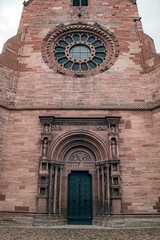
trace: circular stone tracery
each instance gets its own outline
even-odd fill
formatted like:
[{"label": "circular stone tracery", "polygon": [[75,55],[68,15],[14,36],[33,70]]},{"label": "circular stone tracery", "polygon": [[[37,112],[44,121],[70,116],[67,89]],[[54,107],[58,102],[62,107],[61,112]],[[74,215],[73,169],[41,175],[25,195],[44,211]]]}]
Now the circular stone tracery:
[{"label": "circular stone tracery", "polygon": [[95,36],[87,33],[78,33],[74,34],[70,34],[63,37],[57,42],[54,53],[55,59],[60,66],[70,70],[73,71],[85,71],[94,69],[98,66],[104,61],[107,54],[107,48],[105,44],[104,44],[102,40]]},{"label": "circular stone tracery", "polygon": [[117,58],[119,53],[118,43],[112,33],[107,30],[100,29],[96,26],[84,25],[75,25],[70,26],[62,27],[51,33],[44,39],[42,52],[43,58],[47,65],[51,68],[55,69],[59,73],[65,75],[69,75],[75,77],[85,77],[91,75],[95,75],[99,73],[107,70],[113,65]]}]

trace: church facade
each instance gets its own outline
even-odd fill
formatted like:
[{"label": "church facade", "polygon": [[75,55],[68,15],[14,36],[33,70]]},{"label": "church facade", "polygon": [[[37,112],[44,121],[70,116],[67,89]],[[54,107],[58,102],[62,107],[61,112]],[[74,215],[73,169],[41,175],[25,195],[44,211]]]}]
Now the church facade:
[{"label": "church facade", "polygon": [[63,1],[51,0],[30,0],[25,2],[17,35],[7,41],[0,56],[0,223],[8,222],[26,224],[45,224],[49,225],[62,224],[91,224],[109,226],[116,226],[116,224],[132,225],[149,223],[156,224],[160,222],[160,163],[160,57],[155,50],[153,40],[143,32],[135,0],[106,0],[102,1],[94,0],[67,0]]}]

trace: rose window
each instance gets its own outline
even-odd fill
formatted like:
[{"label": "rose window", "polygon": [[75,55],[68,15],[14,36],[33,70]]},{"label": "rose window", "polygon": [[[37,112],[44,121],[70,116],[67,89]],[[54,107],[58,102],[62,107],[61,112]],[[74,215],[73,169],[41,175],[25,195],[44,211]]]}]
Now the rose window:
[{"label": "rose window", "polygon": [[65,75],[69,75],[75,77],[84,77],[98,74],[107,70],[113,65],[116,60],[119,52],[118,47],[118,43],[115,38],[114,35],[107,30],[105,31],[101,28],[100,30],[97,26],[83,25],[78,25],[74,24],[65,27],[63,26],[57,29],[53,32],[48,34],[44,40],[43,45],[42,55],[44,60],[49,67],[54,70],[58,73]]},{"label": "rose window", "polygon": [[94,69],[98,66],[104,61],[107,54],[107,49],[106,45],[102,42],[102,40],[93,35],[85,33],[78,33],[74,34],[71,34],[61,38],[56,45],[54,53],[55,58],[56,62],[66,69],[68,69],[74,71],[88,71]]}]

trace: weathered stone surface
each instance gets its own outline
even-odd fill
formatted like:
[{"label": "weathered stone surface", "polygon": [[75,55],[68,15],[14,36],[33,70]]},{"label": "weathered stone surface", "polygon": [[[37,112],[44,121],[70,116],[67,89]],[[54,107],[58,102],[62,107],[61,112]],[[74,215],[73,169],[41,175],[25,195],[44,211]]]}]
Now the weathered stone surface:
[{"label": "weathered stone surface", "polygon": [[[80,8],[74,7],[67,1],[46,0],[48,1],[33,0],[25,4],[19,28],[17,35],[5,44],[3,52],[0,56],[0,200],[0,211],[42,213],[60,211],[64,219],[54,219],[55,223],[60,222],[66,223],[67,211],[67,184],[68,174],[73,170],[89,171],[93,179],[93,215],[95,224],[102,224],[103,219],[98,219],[97,213],[103,209],[104,216],[110,205],[108,198],[114,203],[115,213],[134,214],[159,214],[160,184],[160,109],[158,104],[160,97],[160,58],[155,51],[153,41],[143,33],[136,5],[127,0],[119,1],[112,0],[92,1],[92,5]],[[105,72],[84,78],[74,78],[70,76],[60,74],[48,68],[42,57],[42,44],[47,35],[57,29],[62,29],[66,25],[79,22],[108,29],[113,33],[118,41],[120,50],[118,59],[113,66]],[[86,162],[82,161],[69,162],[69,156],[75,153],[74,150],[84,152],[91,161]],[[54,166],[52,174],[57,169],[57,184],[55,189],[51,174],[51,166]],[[112,188],[108,193],[105,189],[111,180]],[[102,108],[106,106],[117,106],[116,110]],[[98,190],[98,181],[97,168],[100,175],[100,187]],[[146,108],[154,103],[158,103],[154,109]],[[112,121],[115,115],[120,123],[113,123]],[[103,179],[107,174],[108,165],[110,179]],[[41,116],[51,120],[47,123],[42,120]],[[111,117],[111,123],[107,123],[106,117]],[[56,201],[49,196],[56,194]],[[97,201],[100,196],[100,207]],[[104,222],[108,221],[107,217]]]}]

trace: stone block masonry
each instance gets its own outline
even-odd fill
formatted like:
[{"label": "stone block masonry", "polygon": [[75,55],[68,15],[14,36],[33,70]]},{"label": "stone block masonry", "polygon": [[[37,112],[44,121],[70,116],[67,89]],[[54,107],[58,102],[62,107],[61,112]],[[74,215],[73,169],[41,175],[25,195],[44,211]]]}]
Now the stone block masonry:
[{"label": "stone block masonry", "polygon": [[[121,0],[88,1],[88,6],[73,6],[73,1],[39,0],[30,0],[25,2],[17,35],[5,43],[3,52],[0,56],[0,221],[5,223],[5,219],[13,223],[31,223],[49,225],[73,223],[87,223],[86,215],[90,212],[89,221],[94,224],[114,227],[116,224],[133,225],[137,222],[145,224],[159,224],[160,200],[160,108],[160,57],[156,54],[153,41],[143,32],[136,5],[136,1]],[[88,195],[86,180],[81,191],[72,192],[71,189],[80,189],[81,184],[80,180],[85,176],[90,182],[90,199]],[[74,175],[76,185],[69,189],[68,178]],[[83,59],[82,47],[89,49],[90,55]],[[79,59],[75,57],[69,51],[73,50],[79,48]]]}]

